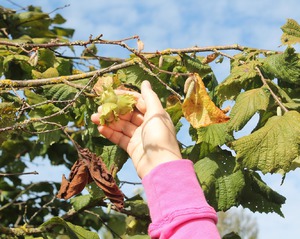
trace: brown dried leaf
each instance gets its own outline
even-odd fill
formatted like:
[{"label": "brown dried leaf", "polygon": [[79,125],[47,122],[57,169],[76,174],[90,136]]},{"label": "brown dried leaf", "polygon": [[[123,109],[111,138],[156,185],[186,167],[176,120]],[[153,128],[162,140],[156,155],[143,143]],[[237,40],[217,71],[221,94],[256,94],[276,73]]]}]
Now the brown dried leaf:
[{"label": "brown dried leaf", "polygon": [[69,180],[66,179],[65,175],[62,176],[62,181],[60,189],[57,195],[58,198],[63,199],[68,199],[73,196],[79,193],[83,190],[86,185],[92,181],[91,177],[90,177],[88,169],[85,163],[81,160],[77,160],[72,167],[70,173]]},{"label": "brown dried leaf", "polygon": [[85,148],[81,148],[78,144],[77,146],[80,157],[75,163],[71,169],[69,180],[66,179],[64,175],[63,175],[60,189],[57,195],[58,198],[63,199],[68,199],[73,196],[79,193],[83,190],[85,186],[95,180],[96,185],[101,188],[107,197],[115,206],[117,210],[123,209],[124,205],[124,195],[119,188],[116,183],[111,173],[107,170],[106,166],[100,157]]},{"label": "brown dried leaf", "polygon": [[80,149],[80,155],[85,162],[88,168],[90,175],[98,187],[100,187],[104,192],[108,199],[115,205],[118,210],[122,209],[124,205],[124,195],[119,188],[114,179],[111,173],[107,170],[106,166],[100,157],[86,149]]},{"label": "brown dried leaf", "polygon": [[206,64],[210,63],[216,59],[219,55],[218,53],[213,53],[208,55],[202,60],[203,65],[204,64]]}]

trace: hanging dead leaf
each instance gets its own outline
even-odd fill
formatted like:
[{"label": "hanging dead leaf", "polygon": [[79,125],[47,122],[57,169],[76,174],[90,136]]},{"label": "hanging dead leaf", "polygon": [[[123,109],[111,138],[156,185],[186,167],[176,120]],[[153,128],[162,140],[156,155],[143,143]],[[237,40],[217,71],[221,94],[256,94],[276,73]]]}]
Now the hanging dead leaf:
[{"label": "hanging dead leaf", "polygon": [[213,53],[208,55],[202,60],[203,65],[204,64],[206,64],[210,63],[216,59],[219,55],[218,53]]},{"label": "hanging dead leaf", "polygon": [[78,151],[80,156],[71,169],[69,180],[66,179],[64,175],[63,176],[61,186],[59,191],[57,197],[61,199],[68,199],[73,196],[80,193],[84,188],[85,186],[93,181],[95,182],[97,186],[101,188],[107,197],[115,206],[117,210],[123,209],[124,203],[124,195],[119,188],[116,183],[112,175],[112,173],[107,170],[106,166],[100,157],[86,149],[87,148],[82,148],[77,144]]},{"label": "hanging dead leaf", "polygon": [[77,194],[81,192],[87,184],[91,182],[92,180],[88,172],[88,169],[85,163],[81,160],[77,160],[72,167],[71,170],[68,181],[65,176],[64,174],[62,177],[62,181],[60,189],[57,195],[58,198],[63,199],[68,199]]},{"label": "hanging dead leaf", "polygon": [[86,163],[90,174],[96,185],[102,189],[109,200],[115,205],[118,210],[122,209],[124,205],[124,195],[119,188],[114,179],[111,172],[108,171],[105,164],[100,157],[99,157],[95,154],[89,151],[89,150],[85,148],[80,150],[80,155],[82,158]]},{"label": "hanging dead leaf", "polygon": [[188,89],[189,95],[185,99],[182,105],[182,110],[185,117],[191,124],[194,128],[198,128],[207,126],[211,124],[221,123],[225,122],[229,120],[228,116],[224,114],[222,110],[218,108],[210,98],[207,92],[204,84],[200,76],[195,73],[194,78],[192,82],[196,82],[188,87],[193,87],[193,90]]}]

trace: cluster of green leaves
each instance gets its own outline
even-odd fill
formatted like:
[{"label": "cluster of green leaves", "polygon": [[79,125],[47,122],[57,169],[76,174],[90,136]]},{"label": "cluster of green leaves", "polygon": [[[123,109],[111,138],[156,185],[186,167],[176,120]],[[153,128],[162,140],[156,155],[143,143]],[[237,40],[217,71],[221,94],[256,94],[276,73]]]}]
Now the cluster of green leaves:
[{"label": "cluster of green leaves", "polygon": [[[218,107],[226,101],[232,101],[233,107],[230,112],[230,120],[225,123],[211,125],[196,129],[191,127],[188,133],[195,143],[182,148],[183,155],[194,162],[196,172],[209,203],[218,211],[241,205],[255,212],[275,212],[282,216],[281,207],[285,202],[285,198],[274,191],[262,180],[260,173],[280,173],[284,175],[299,166],[300,124],[300,80],[299,76],[300,58],[291,44],[299,43],[300,26],[294,20],[289,20],[282,28],[283,32],[282,43],[288,45],[283,52],[276,52],[246,48],[241,52],[233,56],[230,63],[231,73],[225,80],[219,83],[204,56],[183,53],[171,54],[167,51],[147,56],[145,63],[137,54],[126,60],[132,65],[108,73],[106,77],[111,78],[116,85],[124,84],[137,90],[144,78],[150,81],[172,119],[177,130],[181,129],[183,117],[181,99],[175,97],[169,89],[173,89],[183,99],[185,95],[184,86],[188,73],[197,73],[201,76],[211,98]],[[68,42],[74,31],[58,26],[66,21],[59,13],[52,17],[37,7],[30,6],[26,11],[18,12],[0,7],[0,75],[8,86],[3,84],[0,93],[0,140],[1,148],[0,163],[1,173],[20,173],[27,171],[26,160],[35,160],[42,157],[53,165],[63,165],[70,168],[77,158],[76,148],[70,142],[70,138],[103,158],[108,167],[115,166],[120,171],[128,156],[125,152],[99,135],[96,126],[89,121],[89,116],[97,110],[99,97],[92,88],[96,82],[84,77],[71,83],[67,81],[70,77],[82,72],[76,69],[77,61],[61,53],[68,47],[72,50],[71,44],[64,47],[50,46],[54,42]],[[149,214],[145,201],[139,195],[125,200],[125,210],[121,213],[112,211],[106,212],[105,207],[110,207],[106,200],[102,191],[93,184],[87,187],[88,193],[74,197],[68,202],[50,199],[56,194],[59,187],[57,182],[41,182],[27,185],[18,174],[4,177],[0,175],[0,232],[12,225],[19,226],[28,223],[38,230],[32,235],[26,235],[30,228],[23,229],[23,238],[64,238],[99,238],[97,232],[102,229],[106,229],[107,236],[130,238],[146,238]],[[16,90],[8,85],[14,80],[47,79],[54,77],[61,79],[57,84],[47,84],[36,87],[30,85]],[[249,135],[237,139],[235,132],[242,131],[255,114],[260,118]],[[114,63],[100,60],[96,56],[98,51],[94,50],[89,57],[95,57],[95,61],[92,66],[86,61],[86,69],[105,68]],[[46,43],[45,47],[33,48],[21,46],[26,43]],[[8,43],[19,43],[18,47]],[[215,60],[221,62],[221,55]],[[83,48],[83,56],[87,48]],[[49,206],[43,206],[50,202]],[[157,76],[163,83],[159,82]]]}]

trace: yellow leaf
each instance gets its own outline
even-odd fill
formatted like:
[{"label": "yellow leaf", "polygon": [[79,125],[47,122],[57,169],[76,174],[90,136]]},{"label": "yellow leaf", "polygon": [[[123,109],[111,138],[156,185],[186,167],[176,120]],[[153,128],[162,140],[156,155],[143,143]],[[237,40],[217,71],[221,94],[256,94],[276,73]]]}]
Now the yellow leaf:
[{"label": "yellow leaf", "polygon": [[201,78],[198,74],[194,74],[194,84],[189,85],[195,88],[191,91],[190,89],[189,94],[185,99],[182,105],[182,109],[184,116],[191,124],[194,128],[198,128],[207,126],[211,124],[221,123],[225,122],[229,120],[229,118],[222,110],[218,108],[210,98],[207,92],[204,84]]}]

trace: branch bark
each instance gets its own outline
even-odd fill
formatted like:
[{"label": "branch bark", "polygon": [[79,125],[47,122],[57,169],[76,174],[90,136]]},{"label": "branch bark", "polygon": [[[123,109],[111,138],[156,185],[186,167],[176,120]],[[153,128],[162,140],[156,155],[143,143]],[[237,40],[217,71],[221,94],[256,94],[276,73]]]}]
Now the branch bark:
[{"label": "branch bark", "polygon": [[5,176],[3,177],[10,176],[14,176],[23,175],[27,175],[32,174],[36,175],[39,173],[36,171],[32,171],[34,172],[29,172],[15,173],[0,173],[0,176]]},{"label": "branch bark", "polygon": [[86,78],[92,77],[95,75],[100,75],[114,71],[128,67],[137,64],[133,61],[130,61],[122,63],[114,65],[113,65],[109,67],[90,72],[73,75],[56,77],[41,79],[18,80],[10,80],[8,79],[0,80],[0,89],[5,89],[13,87],[16,88],[21,88],[32,87],[43,86],[47,85],[63,83],[66,81],[73,81]]}]

